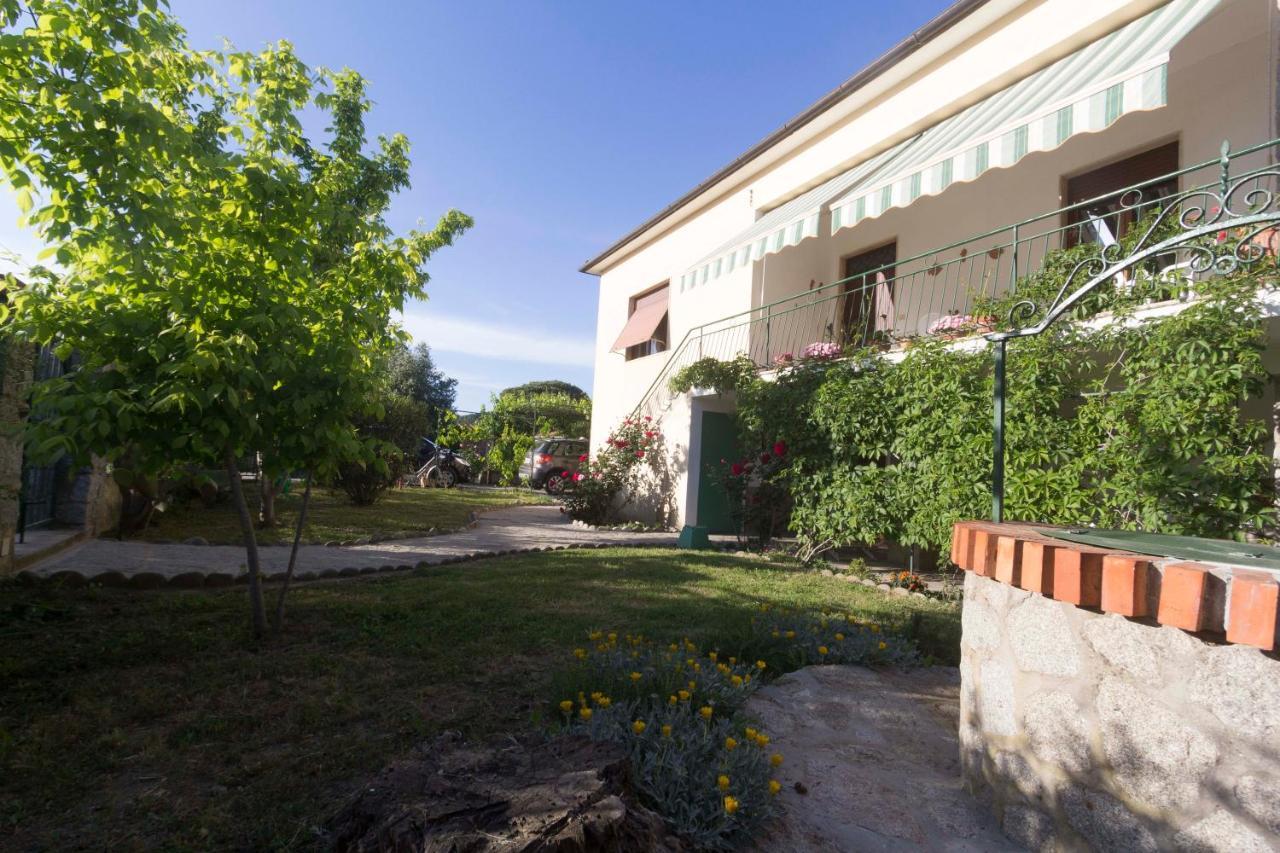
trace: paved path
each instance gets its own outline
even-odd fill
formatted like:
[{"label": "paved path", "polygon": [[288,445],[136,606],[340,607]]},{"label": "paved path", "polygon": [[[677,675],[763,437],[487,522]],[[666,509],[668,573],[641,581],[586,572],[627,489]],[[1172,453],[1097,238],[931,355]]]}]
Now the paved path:
[{"label": "paved path", "polygon": [[[677,534],[665,532],[596,531],[572,526],[557,506],[527,506],[502,509],[481,515],[473,528],[454,533],[346,547],[306,545],[299,549],[297,572],[302,575],[331,575],[344,569],[387,569],[506,552],[554,548],[611,545],[675,545]],[[54,555],[27,569],[33,574],[46,577],[59,572],[75,572],[88,579],[111,571],[128,577],[150,572],[168,578],[190,574],[241,575],[244,571],[245,551],[239,546],[163,544],[95,539]],[[268,576],[286,571],[289,546],[261,546],[260,551],[264,573]]]},{"label": "paved path", "polygon": [[934,667],[902,672],[847,666],[811,666],[783,676],[758,691],[745,705],[746,714],[758,719],[785,760],[777,775],[783,786],[780,798],[785,810],[783,820],[756,848],[771,853],[842,853],[846,851],[935,851],[949,853],[992,853],[1022,849],[1003,836],[990,812],[964,791],[960,775],[957,734],[959,675],[954,668]]}]

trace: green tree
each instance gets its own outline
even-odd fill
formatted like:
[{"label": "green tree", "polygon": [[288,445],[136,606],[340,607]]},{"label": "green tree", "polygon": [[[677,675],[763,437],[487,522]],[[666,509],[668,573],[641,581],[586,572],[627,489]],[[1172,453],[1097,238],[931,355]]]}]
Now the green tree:
[{"label": "green tree", "polygon": [[588,394],[576,385],[560,380],[536,380],[508,388],[500,392],[499,396],[505,396],[509,394],[519,396],[525,396],[537,394],[559,394],[567,396],[574,400],[588,399]]},{"label": "green tree", "polygon": [[435,366],[429,346],[423,342],[412,348],[403,344],[395,348],[388,359],[387,374],[391,392],[424,404],[426,413],[422,429],[425,435],[435,435],[439,429],[442,415],[453,408],[456,397],[457,380],[447,376]]},{"label": "green tree", "polygon": [[[271,472],[332,470],[340,461],[372,459],[378,440],[358,437],[352,420],[381,411],[373,395],[377,369],[400,337],[390,321],[408,298],[424,296],[426,260],[470,225],[469,217],[451,210],[432,231],[393,235],[383,219],[391,197],[408,182],[408,142],[401,136],[380,139],[376,151],[367,154],[363,118],[369,107],[359,75],[311,71],[284,42],[259,53],[197,54],[186,45],[183,31],[155,0],[107,0],[89,5],[61,0],[0,1],[0,110],[0,172],[17,193],[26,219],[60,263],[60,272],[39,269],[14,301],[11,323],[19,334],[81,354],[82,369],[42,386],[40,402],[52,415],[41,422],[35,450],[120,458],[126,451],[139,474],[158,473],[179,464],[219,465],[227,471],[245,542],[253,631],[261,636],[266,623],[256,538],[236,459],[261,452]],[[299,115],[309,108],[328,119],[329,139],[317,148],[303,132]]]}]

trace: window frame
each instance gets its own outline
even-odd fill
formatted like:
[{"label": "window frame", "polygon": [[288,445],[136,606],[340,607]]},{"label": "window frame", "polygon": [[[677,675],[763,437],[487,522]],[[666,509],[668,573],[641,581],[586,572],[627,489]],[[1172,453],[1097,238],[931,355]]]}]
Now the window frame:
[{"label": "window frame", "polygon": [[630,297],[627,316],[628,322],[641,305],[642,301],[664,290],[667,295],[667,311],[655,329],[654,334],[649,340],[627,347],[624,351],[624,359],[628,362],[669,350],[670,279]]}]

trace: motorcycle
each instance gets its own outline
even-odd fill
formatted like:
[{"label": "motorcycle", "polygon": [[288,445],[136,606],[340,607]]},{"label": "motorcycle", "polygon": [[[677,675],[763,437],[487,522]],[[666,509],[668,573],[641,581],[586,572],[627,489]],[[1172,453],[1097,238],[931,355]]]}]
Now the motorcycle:
[{"label": "motorcycle", "polygon": [[451,449],[438,446],[428,439],[424,439],[419,459],[422,464],[414,476],[413,481],[421,487],[435,487],[452,488],[459,483],[469,482],[473,476],[470,463]]}]

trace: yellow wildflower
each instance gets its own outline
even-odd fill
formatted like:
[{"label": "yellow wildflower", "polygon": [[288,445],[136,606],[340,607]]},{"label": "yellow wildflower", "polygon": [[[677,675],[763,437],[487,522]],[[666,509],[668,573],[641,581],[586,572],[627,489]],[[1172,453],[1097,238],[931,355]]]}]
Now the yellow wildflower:
[{"label": "yellow wildflower", "polygon": [[571,712],[573,708],[574,704],[571,700],[564,700],[559,703],[561,711],[567,714]]},{"label": "yellow wildflower", "polygon": [[602,697],[598,702],[598,706],[602,708],[606,708],[610,707],[611,703],[611,699],[607,697]]},{"label": "yellow wildflower", "polygon": [[686,660],[686,665],[692,667],[695,665],[695,661],[691,658],[690,658]]},{"label": "yellow wildflower", "polygon": [[634,671],[630,673],[630,677],[633,682],[637,682],[642,679],[642,675],[639,671]]},{"label": "yellow wildflower", "polygon": [[599,631],[594,631],[589,634],[589,639],[594,642],[594,641],[598,641],[602,638],[603,634]]},{"label": "yellow wildflower", "polygon": [[592,710],[587,707],[582,707],[579,712],[580,717],[585,721],[589,721],[592,716]]},{"label": "yellow wildflower", "polygon": [[692,667],[695,672],[700,672],[700,664],[695,662]]},{"label": "yellow wildflower", "polygon": [[737,661],[736,657],[732,656],[729,659],[729,660],[730,665],[734,665],[738,662]]},{"label": "yellow wildflower", "polygon": [[724,798],[724,806],[726,813],[732,815],[738,810],[739,806],[738,800],[731,796],[726,795]]},{"label": "yellow wildflower", "polygon": [[774,753],[770,758],[770,762],[771,766],[776,767],[780,766],[783,762],[783,757],[781,753]]},{"label": "yellow wildflower", "polygon": [[691,697],[691,693],[686,690],[679,690],[678,694],[680,701],[688,701]]},{"label": "yellow wildflower", "polygon": [[758,660],[756,663],[757,668],[762,670],[766,668],[766,662],[763,660]]},{"label": "yellow wildflower", "polygon": [[823,645],[818,647],[818,653],[825,656],[829,650],[827,646]]},{"label": "yellow wildflower", "polygon": [[748,740],[754,741],[757,735],[757,730],[751,727],[747,727],[745,730],[745,735]]},{"label": "yellow wildflower", "polygon": [[872,633],[878,633],[880,630],[880,626],[877,624],[873,624],[869,627]]},{"label": "yellow wildflower", "polygon": [[743,677],[744,681],[745,682],[749,683],[751,680],[751,676],[748,674]]},{"label": "yellow wildflower", "polygon": [[795,630],[788,630],[785,635],[787,639],[794,639],[796,635]]},{"label": "yellow wildflower", "polygon": [[725,749],[731,751],[737,747],[738,743],[733,737],[727,737],[725,740]]},{"label": "yellow wildflower", "polygon": [[692,691],[696,690],[696,681],[690,680],[688,683],[688,690]]},{"label": "yellow wildflower", "polygon": [[768,745],[770,739],[767,735],[761,732],[757,739],[757,744],[762,748]]},{"label": "yellow wildflower", "polygon": [[741,687],[744,683],[742,677],[737,675],[733,675],[731,680],[732,684],[736,687]]},{"label": "yellow wildflower", "polygon": [[886,642],[881,641],[878,646],[879,650],[882,651],[886,650],[887,646]]},{"label": "yellow wildflower", "polygon": [[664,738],[669,738],[672,732],[672,728],[670,724],[666,724],[661,727],[661,733]]},{"label": "yellow wildflower", "polygon": [[718,658],[717,653],[713,651],[709,653],[708,657],[712,662],[716,662]]},{"label": "yellow wildflower", "polygon": [[632,725],[633,732],[637,735],[641,735],[646,729],[646,723],[641,720],[635,720]]},{"label": "yellow wildflower", "polygon": [[772,796],[776,796],[780,792],[781,788],[781,784],[775,779],[771,779],[769,782],[769,791]]},{"label": "yellow wildflower", "polygon": [[845,637],[843,633],[836,633],[834,638],[838,641],[842,641],[846,638]]},{"label": "yellow wildflower", "polygon": [[780,636],[780,632],[776,629],[772,631],[772,637],[775,638],[779,638]]},{"label": "yellow wildflower", "polygon": [[728,776],[723,774],[718,777],[717,783],[720,790],[727,790],[730,784],[730,780]]},{"label": "yellow wildflower", "polygon": [[617,635],[615,631],[608,634],[608,639],[610,643],[616,643],[617,639]]},{"label": "yellow wildflower", "polygon": [[712,716],[713,712],[712,708],[708,706],[704,706],[699,709],[699,713],[704,720],[710,720]]},{"label": "yellow wildflower", "polygon": [[674,653],[679,651],[679,646],[673,642],[669,647],[670,652]]},{"label": "yellow wildflower", "polygon": [[586,658],[587,654],[586,650],[582,648],[575,648],[573,653],[577,659],[582,660]]},{"label": "yellow wildflower", "polygon": [[669,697],[669,705],[673,706],[677,704],[677,698],[674,694]]}]

